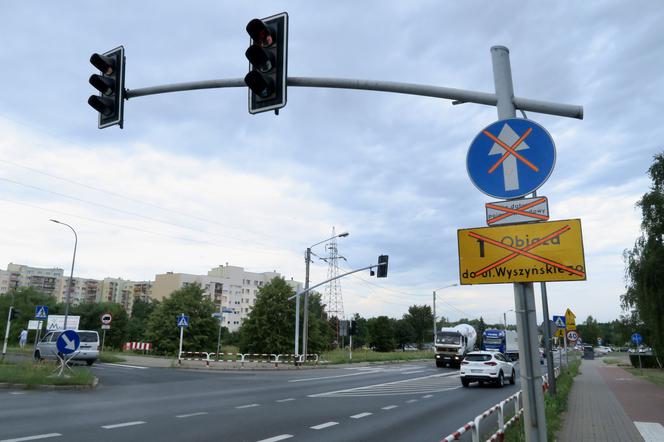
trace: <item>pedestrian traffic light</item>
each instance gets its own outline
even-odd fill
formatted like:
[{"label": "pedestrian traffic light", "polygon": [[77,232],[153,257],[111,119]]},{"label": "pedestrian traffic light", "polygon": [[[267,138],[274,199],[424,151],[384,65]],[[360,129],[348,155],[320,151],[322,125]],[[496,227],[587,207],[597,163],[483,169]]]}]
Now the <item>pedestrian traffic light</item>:
[{"label": "pedestrian traffic light", "polygon": [[125,63],[124,48],[121,46],[102,54],[94,53],[90,58],[90,63],[102,73],[90,75],[89,83],[100,92],[100,95],[93,95],[89,97],[88,104],[99,112],[99,121],[98,126],[100,129],[117,124],[122,128],[123,122],[124,94],[125,96],[124,83]]},{"label": "pedestrian traffic light", "polygon": [[246,30],[250,37],[250,46],[244,54],[250,63],[250,70],[243,80],[249,89],[249,113],[254,114],[271,110],[278,110],[286,105],[287,97],[287,56],[288,34],[288,14],[284,12],[267,18],[251,20],[246,26]]},{"label": "pedestrian traffic light", "polygon": [[357,333],[357,328],[356,321],[354,320],[350,320],[349,334],[352,335],[356,335]]},{"label": "pedestrian traffic light", "polygon": [[378,257],[377,278],[383,278],[387,276],[388,270],[388,262],[389,256],[387,255],[381,255]]}]

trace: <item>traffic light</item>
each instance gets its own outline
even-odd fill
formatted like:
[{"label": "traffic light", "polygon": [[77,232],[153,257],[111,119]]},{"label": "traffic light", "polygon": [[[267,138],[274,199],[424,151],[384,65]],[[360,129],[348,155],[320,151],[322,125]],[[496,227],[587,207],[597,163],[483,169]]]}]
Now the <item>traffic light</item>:
[{"label": "traffic light", "polygon": [[245,55],[250,63],[250,70],[243,80],[249,89],[249,113],[254,114],[271,110],[278,110],[286,105],[287,97],[287,56],[288,34],[288,14],[284,12],[267,18],[250,20],[245,29],[251,38],[250,42],[251,46],[246,50]]},{"label": "traffic light", "polygon": [[389,256],[387,255],[381,255],[378,257],[377,278],[382,278],[387,277],[388,269],[388,262]]},{"label": "traffic light", "polygon": [[357,328],[356,321],[354,320],[350,320],[349,334],[352,335],[356,335],[357,333]]},{"label": "traffic light", "polygon": [[9,317],[10,321],[16,319],[20,311],[17,310],[10,306]]},{"label": "traffic light", "polygon": [[118,124],[122,129],[123,125],[123,114],[125,90],[124,85],[125,63],[124,48],[121,46],[102,54],[94,53],[90,58],[90,63],[102,73],[90,75],[89,83],[100,92],[100,95],[93,95],[89,97],[88,104],[99,112],[99,121],[98,125],[99,129]]}]

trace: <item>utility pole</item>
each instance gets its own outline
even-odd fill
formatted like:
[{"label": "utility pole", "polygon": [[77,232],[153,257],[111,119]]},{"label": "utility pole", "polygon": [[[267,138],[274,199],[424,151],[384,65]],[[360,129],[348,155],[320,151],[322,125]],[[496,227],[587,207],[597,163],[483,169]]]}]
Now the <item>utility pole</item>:
[{"label": "utility pole", "polygon": [[436,337],[436,292],[434,289],[433,294],[433,341],[435,347]]},{"label": "utility pole", "polygon": [[[535,350],[538,348],[537,341],[537,328],[533,282],[514,283],[515,311],[516,315],[519,351],[522,356],[520,373],[523,396],[524,420],[524,430],[527,442],[546,442],[547,436],[541,376],[534,369],[538,366],[539,356]],[[503,46],[493,46],[491,50],[495,89],[497,100],[496,105],[499,119],[516,118],[516,112],[509,54],[509,50]]]}]

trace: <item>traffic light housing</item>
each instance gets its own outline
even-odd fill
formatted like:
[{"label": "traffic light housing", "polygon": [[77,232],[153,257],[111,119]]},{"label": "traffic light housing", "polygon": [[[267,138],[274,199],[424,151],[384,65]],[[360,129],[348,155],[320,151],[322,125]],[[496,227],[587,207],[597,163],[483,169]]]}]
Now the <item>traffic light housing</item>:
[{"label": "traffic light housing", "polygon": [[355,320],[350,320],[349,335],[356,335],[357,333],[357,325]]},{"label": "traffic light housing", "polygon": [[382,278],[387,277],[388,269],[388,264],[389,256],[387,255],[380,255],[378,258],[378,266],[376,271],[377,273],[377,278]]},{"label": "traffic light housing", "polygon": [[17,310],[11,306],[10,305],[9,317],[10,321],[16,319],[20,311]]},{"label": "traffic light housing", "polygon": [[250,46],[244,54],[250,63],[250,70],[243,80],[249,89],[248,109],[250,114],[254,114],[271,110],[278,110],[286,105],[287,97],[287,56],[288,34],[288,14],[284,12],[273,16],[261,19],[253,19],[246,25],[246,30],[250,37]]},{"label": "traffic light housing", "polygon": [[90,58],[90,63],[102,73],[90,75],[89,82],[101,94],[89,96],[88,104],[99,112],[99,121],[98,125],[99,129],[118,124],[122,129],[123,125],[123,116],[125,89],[125,63],[124,48],[120,46],[103,54],[94,53]]}]

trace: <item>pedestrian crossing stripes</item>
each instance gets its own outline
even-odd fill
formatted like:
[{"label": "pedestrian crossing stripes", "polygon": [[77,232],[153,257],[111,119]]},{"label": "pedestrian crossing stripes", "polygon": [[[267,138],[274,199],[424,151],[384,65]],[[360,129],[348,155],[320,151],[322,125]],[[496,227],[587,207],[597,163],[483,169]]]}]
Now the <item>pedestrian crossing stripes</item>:
[{"label": "pedestrian crossing stripes", "polygon": [[422,394],[440,392],[460,388],[460,385],[458,372],[453,372],[420,377],[396,381],[365,386],[308,395],[308,397],[356,397],[379,396]]}]

